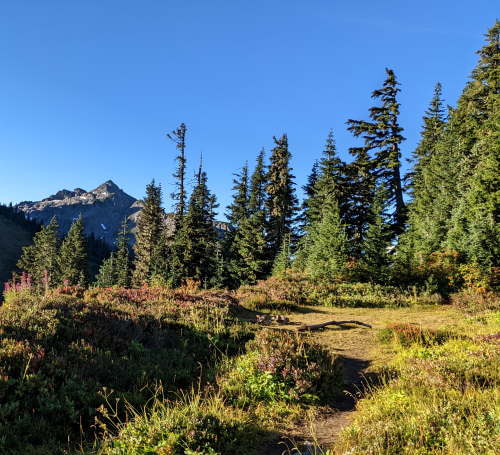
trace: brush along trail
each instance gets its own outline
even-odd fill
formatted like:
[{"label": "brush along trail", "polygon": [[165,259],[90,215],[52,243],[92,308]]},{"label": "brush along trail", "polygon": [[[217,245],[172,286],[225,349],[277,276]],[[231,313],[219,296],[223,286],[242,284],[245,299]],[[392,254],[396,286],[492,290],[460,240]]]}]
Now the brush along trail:
[{"label": "brush along trail", "polygon": [[[324,407],[312,415],[304,416],[304,420],[281,432],[280,436],[263,447],[260,452],[265,455],[276,455],[300,452],[291,450],[295,447],[300,447],[302,453],[322,453],[316,449],[327,450],[334,445],[342,429],[348,425],[356,411],[356,402],[370,384],[374,384],[377,378],[377,369],[385,364],[394,355],[389,347],[380,344],[377,339],[377,331],[391,324],[402,323],[420,324],[430,329],[451,325],[461,317],[457,310],[448,306],[424,306],[405,308],[338,308],[314,306],[304,306],[286,314],[286,317],[267,319],[275,323],[270,326],[263,326],[263,330],[273,328],[281,330],[303,330],[306,325],[320,330],[308,331],[313,339],[327,347],[332,353],[342,357],[344,369],[344,391],[333,407]],[[335,325],[318,326],[331,321],[344,323]]]}]

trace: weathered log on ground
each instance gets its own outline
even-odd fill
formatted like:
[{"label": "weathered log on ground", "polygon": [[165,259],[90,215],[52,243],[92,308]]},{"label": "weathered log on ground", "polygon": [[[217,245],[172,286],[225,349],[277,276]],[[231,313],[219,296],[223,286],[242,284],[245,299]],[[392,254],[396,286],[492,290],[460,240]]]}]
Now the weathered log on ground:
[{"label": "weathered log on ground", "polygon": [[373,327],[369,324],[354,320],[346,320],[344,321],[329,321],[322,323],[317,324],[303,325],[297,328],[297,331],[311,331],[320,329],[325,327],[329,325],[336,325],[340,326],[344,324],[353,324],[362,326],[370,328],[372,328]]}]

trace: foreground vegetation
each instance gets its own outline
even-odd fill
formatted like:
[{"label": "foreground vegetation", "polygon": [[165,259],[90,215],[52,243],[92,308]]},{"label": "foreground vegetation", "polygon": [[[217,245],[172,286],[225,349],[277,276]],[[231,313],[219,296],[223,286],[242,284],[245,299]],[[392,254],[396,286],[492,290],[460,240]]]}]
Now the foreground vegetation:
[{"label": "foreground vegetation", "polygon": [[[487,298],[470,294],[456,296],[457,304],[466,305],[461,309],[469,311],[454,324],[437,330],[431,330],[416,324],[394,324],[380,331],[379,338],[382,343],[388,343],[394,356],[387,366],[379,370],[383,378],[383,385],[372,388],[367,397],[361,400],[353,422],[342,434],[335,453],[364,454],[423,454],[492,455],[497,453],[500,423],[498,387],[500,380],[499,327],[498,298],[491,296]],[[496,312],[491,310],[492,305],[496,306]]]},{"label": "foreground vegetation", "polygon": [[[303,302],[281,294],[288,280],[278,278],[235,293],[199,290],[195,286],[174,290],[162,287],[136,289],[63,287],[40,296],[28,290],[9,291],[0,310],[0,452],[8,454],[210,454],[263,453],[264,446],[293,427],[304,427],[308,416],[320,415],[324,409],[334,409],[344,390],[343,360],[349,355],[344,348],[365,343],[371,351],[372,369],[382,380],[371,384],[369,394],[359,402],[353,423],[335,440],[336,446],[318,444],[318,448],[337,454],[456,454],[493,454],[498,430],[497,400],[498,372],[498,300],[492,293],[461,292],[445,307],[418,295],[400,305],[393,304],[401,297],[393,288],[342,285],[335,289],[341,301],[374,302],[368,305],[358,304],[339,310],[332,306],[303,306]],[[249,297],[265,288],[270,302],[265,311],[285,310],[292,323],[313,317],[325,320],[327,312],[341,312],[371,323],[375,330],[357,329],[351,337],[342,328],[302,334],[286,326],[266,327],[255,324],[255,302]],[[318,296],[327,292],[316,285]]]}]

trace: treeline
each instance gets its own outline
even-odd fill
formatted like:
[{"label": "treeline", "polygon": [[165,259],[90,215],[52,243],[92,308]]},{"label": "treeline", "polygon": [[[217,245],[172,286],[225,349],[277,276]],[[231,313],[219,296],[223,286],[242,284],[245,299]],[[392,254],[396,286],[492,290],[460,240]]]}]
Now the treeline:
[{"label": "treeline", "polygon": [[[30,283],[37,287],[47,288],[65,285],[79,285],[84,286],[94,281],[96,275],[102,262],[110,253],[110,249],[104,241],[96,238],[92,235],[88,236],[84,235],[84,229],[83,222],[81,217],[74,221],[68,233],[61,239],[57,220],[55,216],[48,225],[42,227],[33,235],[33,244],[23,247],[21,257],[17,263],[18,268],[30,276]],[[14,273],[13,283],[15,286],[16,278]],[[25,214],[19,214],[23,219]]]},{"label": "treeline", "polygon": [[[499,21],[488,32],[485,46],[479,52],[479,61],[455,108],[446,107],[438,83],[423,119],[421,139],[413,154],[411,171],[403,176],[401,145],[405,139],[399,120],[399,83],[393,70],[387,69],[383,86],[372,92],[373,106],[368,109],[367,119],[348,119],[347,128],[361,143],[349,149],[352,160],[346,163],[338,157],[333,131],[329,131],[321,158],[314,165],[304,189],[305,198],[299,207],[287,135],[276,137],[268,159],[263,150],[259,153],[251,170],[246,162],[234,178],[233,199],[226,213],[231,228],[225,236],[218,234],[214,225],[218,203],[208,187],[207,175],[200,165],[192,193],[188,195],[186,177],[186,126],[182,124],[168,136],[176,146],[175,191],[171,196],[175,204],[172,222],[168,222],[163,206],[161,186],[153,182],[147,186],[143,209],[138,220],[133,252],[128,251],[125,232],[118,237],[117,250],[102,265],[97,280],[100,285],[139,285],[151,283],[179,286],[187,279],[195,280],[206,287],[237,287],[292,269],[320,280],[348,280],[409,285],[415,284],[446,291],[454,279],[456,286],[468,278],[490,283],[498,264],[500,235],[498,225],[499,181]],[[75,273],[61,272],[61,279],[75,281]],[[22,259],[19,266],[28,271],[30,262]],[[64,270],[62,250],[59,268]]]}]

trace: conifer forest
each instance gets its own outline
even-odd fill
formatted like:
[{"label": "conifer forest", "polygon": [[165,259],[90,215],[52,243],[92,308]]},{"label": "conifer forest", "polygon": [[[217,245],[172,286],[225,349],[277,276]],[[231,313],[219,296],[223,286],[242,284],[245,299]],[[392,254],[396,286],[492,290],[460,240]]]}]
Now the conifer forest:
[{"label": "conifer forest", "polygon": [[[153,180],[147,185],[135,219],[124,217],[112,245],[85,230],[85,216],[76,216],[65,231],[56,212],[47,223],[25,214],[17,205],[0,205],[0,275],[5,281],[0,309],[0,454],[11,455],[232,455],[320,454],[325,455],[495,455],[499,451],[500,271],[500,23],[497,19],[486,33],[472,70],[457,101],[444,99],[442,83],[436,82],[425,112],[412,114],[421,126],[418,146],[407,153],[400,98],[406,87],[394,69],[380,67],[380,79],[366,95],[366,115],[332,125],[314,159],[307,181],[297,181],[292,166],[293,143],[284,132],[272,137],[271,146],[247,157],[234,172],[230,205],[220,206],[204,163],[190,147],[189,117],[181,124],[168,126],[164,151],[175,163],[175,172],[160,169],[175,183],[168,189]],[[352,135],[349,150],[337,150],[336,133],[345,129]]]}]

